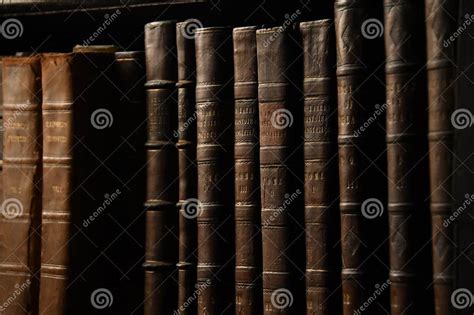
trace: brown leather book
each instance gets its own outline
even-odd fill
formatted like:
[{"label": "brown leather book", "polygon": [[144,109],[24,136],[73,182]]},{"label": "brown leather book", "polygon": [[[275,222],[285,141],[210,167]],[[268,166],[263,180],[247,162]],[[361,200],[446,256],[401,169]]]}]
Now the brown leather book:
[{"label": "brown leather book", "polygon": [[196,122],[197,118],[195,98],[196,70],[195,47],[194,36],[188,32],[193,26],[193,20],[177,23],[176,33],[178,68],[178,131],[174,136],[178,138],[177,144],[179,159],[179,197],[178,208],[180,212],[179,219],[179,244],[178,281],[179,285],[178,306],[179,314],[196,314],[197,300],[191,298],[196,289],[197,245],[196,216],[193,205],[193,201],[197,196],[196,144]]},{"label": "brown leather book", "polygon": [[368,175],[366,171],[369,163],[363,153],[367,147],[367,133],[357,134],[357,130],[365,123],[367,115],[366,108],[368,101],[368,91],[364,85],[367,75],[367,58],[364,39],[360,33],[362,24],[367,17],[367,1],[361,0],[340,0],[335,2],[335,20],[337,56],[338,122],[338,133],[340,212],[341,227],[342,285],[343,315],[351,315],[356,312],[365,300],[365,289],[367,285],[367,275],[363,263],[367,256],[365,245],[367,241],[364,227],[365,219],[361,211],[362,203],[366,198],[365,188],[368,183]]},{"label": "brown leather book", "polygon": [[455,68],[456,54],[456,44],[449,41],[449,37],[454,33],[457,27],[457,16],[459,1],[428,0],[425,4],[427,51],[428,99],[428,112],[429,116],[428,125],[429,157],[430,171],[430,205],[432,216],[432,241],[434,302],[435,314],[440,315],[451,314],[450,296],[454,288],[454,250],[453,243],[454,235],[452,222],[448,219],[451,213],[453,204],[452,189],[453,153],[453,142],[454,132],[451,119],[455,106],[455,86],[456,72]]},{"label": "brown leather book", "polygon": [[2,76],[3,66],[2,67],[3,62],[1,58],[0,61],[0,203],[3,202],[3,170],[3,137],[5,126],[4,127],[3,112],[3,87],[2,89],[3,81],[3,74]]},{"label": "brown leather book", "polygon": [[334,24],[333,20],[319,20],[300,23],[300,31],[302,36],[304,52],[304,158],[305,176],[305,216],[306,238],[306,302],[307,314],[333,314],[339,311],[337,286],[339,273],[338,264],[337,246],[339,235],[338,221],[337,158],[337,105],[336,62]]},{"label": "brown leather book", "polygon": [[234,263],[233,256],[234,252],[233,227],[234,190],[233,147],[234,123],[233,96],[232,29],[227,27],[209,27],[196,30],[195,36],[197,76],[196,81],[197,143],[198,199],[195,206],[199,213],[197,217],[198,244],[197,289],[200,293],[198,300],[198,314],[232,314],[234,310]]},{"label": "brown leather book", "polygon": [[[416,284],[421,282],[423,275],[417,272],[416,267],[419,257],[418,240],[422,238],[421,230],[417,225],[419,215],[426,210],[422,203],[425,196],[424,181],[427,176],[420,173],[423,162],[422,157],[426,153],[424,145],[423,122],[426,111],[426,86],[422,75],[423,49],[418,45],[423,42],[422,29],[418,24],[423,18],[421,3],[409,1],[385,0],[384,4],[386,64],[386,97],[387,101],[386,128],[388,179],[389,249],[390,259],[391,303],[391,314],[398,315],[405,314],[417,314],[426,307],[419,299],[420,293]],[[419,303],[420,309],[416,310]]]},{"label": "brown leather book", "polygon": [[[43,96],[42,118],[43,134],[43,199],[40,298],[39,313],[56,315],[89,313],[101,307],[110,307],[113,302],[112,286],[110,282],[110,272],[114,270],[105,257],[105,249],[111,246],[111,222],[107,220],[109,211],[102,199],[106,198],[110,202],[117,198],[119,193],[114,192],[120,188],[111,184],[110,173],[102,167],[116,142],[107,129],[113,122],[113,116],[107,103],[116,104],[110,93],[112,86],[106,85],[106,68],[113,67],[115,47],[106,46],[76,47],[73,53],[59,53],[43,54],[41,63]],[[96,298],[95,290],[102,290],[100,299]],[[105,193],[111,193],[110,197],[104,197]],[[84,303],[85,299],[91,303]]]},{"label": "brown leather book", "polygon": [[260,191],[259,150],[258,88],[257,69],[256,34],[257,28],[253,26],[234,28],[233,33],[234,57],[234,74],[235,124],[234,150],[235,164],[235,225],[236,267],[235,271],[236,293],[236,314],[260,314],[262,310],[261,263]]},{"label": "brown leather book", "polygon": [[3,185],[4,189],[2,199],[0,221],[0,300],[3,301],[0,309],[3,314],[35,314],[38,310],[38,300],[41,232],[40,228],[41,218],[41,178],[42,174],[41,157],[41,68],[39,55],[29,57],[7,57],[3,59],[3,105],[5,122],[4,127]]},{"label": "brown leather book", "polygon": [[178,153],[173,132],[177,130],[177,111],[176,92],[177,72],[176,49],[176,21],[160,21],[145,24],[145,41],[148,119],[147,161],[146,232],[145,263],[145,292],[144,311],[145,315],[158,314],[172,314],[177,306],[177,298],[178,292],[176,284],[178,255],[177,225],[178,213],[176,206],[178,199]]},{"label": "brown leather book", "polygon": [[296,100],[294,88],[291,75],[295,49],[293,40],[290,36],[289,31],[282,27],[275,27],[257,30],[258,86],[260,133],[260,170],[261,192],[261,214],[263,258],[263,301],[265,314],[292,314],[295,306],[296,290],[296,280],[292,278],[293,260],[291,246],[292,240],[292,213],[295,209],[295,201],[302,192],[302,188],[298,189],[292,175],[290,158],[294,151],[294,125],[296,108],[295,104]]}]

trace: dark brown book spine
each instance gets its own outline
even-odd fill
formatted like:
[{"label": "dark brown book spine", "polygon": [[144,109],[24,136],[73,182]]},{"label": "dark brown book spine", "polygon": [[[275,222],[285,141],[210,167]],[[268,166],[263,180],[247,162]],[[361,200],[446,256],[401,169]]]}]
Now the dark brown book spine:
[{"label": "dark brown book spine", "polygon": [[147,159],[146,234],[145,261],[145,294],[144,311],[145,315],[158,314],[172,314],[177,305],[176,266],[178,255],[177,225],[178,213],[176,207],[178,199],[178,154],[173,133],[177,128],[177,110],[176,93],[177,72],[176,49],[176,23],[172,21],[151,22],[145,25],[145,47],[146,61],[148,121]]},{"label": "dark brown book spine", "polygon": [[187,21],[177,24],[176,36],[177,40],[178,80],[178,126],[177,143],[179,158],[179,198],[178,207],[180,212],[179,221],[179,259],[178,266],[179,272],[178,276],[179,288],[178,307],[181,314],[196,314],[197,299],[188,299],[193,296],[196,289],[197,245],[196,218],[198,214],[195,205],[195,200],[197,196],[196,144],[196,122],[197,118],[195,96],[196,74],[195,44],[194,37],[189,32],[189,28],[194,26],[192,21]]},{"label": "dark brown book spine", "polygon": [[[38,310],[38,300],[41,233],[40,229],[41,215],[41,178],[42,174],[41,157],[41,66],[39,56],[31,57],[11,57],[3,59],[3,102],[5,124],[4,137],[3,194],[3,201],[1,206],[0,227],[0,300],[3,304],[0,310],[2,314],[36,314]],[[13,298],[14,302],[5,307],[5,304]]]},{"label": "dark brown book spine", "polygon": [[333,219],[338,218],[337,169],[337,97],[334,22],[330,19],[300,23],[304,52],[304,151],[305,185],[305,219],[306,241],[306,302],[307,314],[333,314],[338,307],[330,301],[337,301],[336,278],[337,255],[335,251],[338,237],[338,222]]},{"label": "dark brown book spine", "polygon": [[260,314],[262,310],[261,261],[260,195],[259,152],[258,86],[257,71],[256,26],[235,28],[233,32],[234,56],[234,75],[235,121],[235,206],[235,224],[236,268],[235,272],[236,292],[236,314]]},{"label": "dark brown book spine", "polygon": [[292,266],[290,254],[291,236],[290,217],[294,207],[288,200],[295,190],[292,180],[292,176],[288,159],[293,151],[292,144],[293,139],[294,105],[294,89],[293,84],[290,80],[290,70],[294,51],[293,42],[288,32],[282,27],[257,30],[258,88],[260,132],[260,162],[262,239],[263,255],[262,259],[263,265],[263,301],[265,314],[291,314],[293,309],[294,291],[292,285],[294,281],[291,276]]},{"label": "dark brown book spine", "polygon": [[425,86],[420,74],[421,54],[417,41],[421,40],[417,23],[422,18],[420,10],[420,3],[402,0],[385,0],[384,4],[386,64],[386,97],[387,101],[386,128],[388,183],[389,247],[390,261],[391,301],[391,314],[398,315],[405,314],[416,314],[417,294],[416,281],[420,281],[422,274],[416,279],[416,270],[417,240],[420,236],[420,232],[415,232],[418,213],[424,209],[419,201],[423,194],[422,179],[418,171],[421,162],[422,135],[420,130],[422,117],[419,113],[425,113]]},{"label": "dark brown book spine", "polygon": [[426,33],[427,43],[428,109],[429,118],[428,123],[429,158],[430,168],[430,205],[432,217],[432,244],[434,295],[435,301],[434,305],[436,315],[442,315],[451,314],[450,296],[454,285],[454,249],[452,241],[454,236],[452,223],[449,219],[453,204],[451,175],[453,171],[453,144],[454,132],[451,118],[455,105],[455,83],[456,75],[455,66],[456,56],[456,44],[449,41],[449,37],[455,32],[457,25],[457,16],[459,1],[427,0],[425,4]]},{"label": "dark brown book spine", "polygon": [[4,202],[3,201],[3,147],[3,136],[5,129],[3,117],[3,87],[2,89],[3,83],[3,74],[2,76],[3,66],[2,67],[3,62],[1,58],[0,61],[0,203]]},{"label": "dark brown book spine", "polygon": [[232,256],[234,252],[233,231],[233,195],[234,191],[233,184],[234,178],[233,163],[233,90],[232,36],[230,27],[211,27],[197,30],[195,39],[197,74],[196,98],[197,120],[197,157],[198,179],[198,197],[200,205],[200,212],[197,218],[198,240],[198,256],[197,275],[198,289],[201,293],[198,298],[198,314],[225,314],[234,312],[234,284],[233,280],[234,268],[234,262]]},{"label": "dark brown book spine", "polygon": [[368,162],[363,153],[367,145],[368,140],[366,134],[357,135],[357,130],[366,121],[367,91],[364,85],[367,75],[367,58],[362,35],[360,34],[363,21],[367,18],[367,2],[362,0],[340,0],[335,2],[335,20],[337,55],[338,116],[339,189],[340,193],[341,237],[343,314],[352,315],[364,302],[364,290],[367,284],[367,278],[363,263],[366,258],[364,227],[364,218],[361,214],[361,206],[366,197],[364,189],[368,180],[366,172]]}]

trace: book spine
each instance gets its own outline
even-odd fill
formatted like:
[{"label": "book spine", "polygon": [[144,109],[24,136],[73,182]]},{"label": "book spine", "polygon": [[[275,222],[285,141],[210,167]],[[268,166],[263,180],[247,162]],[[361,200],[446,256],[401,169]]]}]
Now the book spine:
[{"label": "book spine", "polygon": [[234,191],[233,184],[234,179],[233,166],[233,90],[232,37],[230,28],[222,27],[199,28],[195,33],[197,77],[196,82],[197,136],[198,202],[199,214],[197,218],[198,240],[198,256],[197,275],[198,289],[201,293],[198,298],[198,314],[224,314],[233,312],[234,290],[234,263],[232,257],[234,252],[233,231],[233,195]]},{"label": "book spine", "polygon": [[75,234],[72,228],[72,214],[71,195],[74,191],[73,166],[75,137],[74,118],[78,113],[74,111],[74,90],[71,64],[75,61],[72,54],[44,55],[42,62],[43,106],[42,110],[43,126],[43,167],[44,171],[43,186],[42,241],[41,274],[40,303],[40,313],[47,312],[51,314],[62,314],[67,311],[68,303],[67,289],[69,285],[69,275],[71,263],[71,257],[68,253],[70,237]]},{"label": "book spine", "polygon": [[458,1],[427,0],[425,4],[426,34],[427,42],[428,108],[428,125],[430,189],[430,206],[432,218],[432,241],[434,296],[435,302],[435,314],[440,315],[451,314],[450,296],[454,288],[454,268],[452,264],[454,257],[454,248],[452,242],[454,236],[452,224],[446,224],[452,211],[453,204],[451,175],[453,170],[453,146],[454,132],[451,119],[455,106],[455,87],[456,72],[453,63],[456,59],[456,53],[455,44],[449,42],[449,36],[455,32],[457,24]]},{"label": "book spine", "polygon": [[291,276],[292,264],[289,250],[291,242],[290,214],[294,208],[288,200],[294,190],[288,158],[292,152],[294,108],[291,101],[294,94],[290,71],[294,50],[289,33],[282,27],[257,30],[258,81],[260,157],[261,205],[263,269],[262,273],[264,314],[291,314],[293,309],[294,291],[292,286],[293,280]]},{"label": "book spine", "polygon": [[306,301],[307,314],[332,314],[335,310],[333,301],[338,297],[335,292],[337,257],[335,252],[337,241],[338,223],[334,220],[337,216],[337,165],[337,90],[335,68],[335,41],[333,20],[320,20],[300,23],[300,31],[302,36],[304,52],[304,142],[305,196],[306,263]]},{"label": "book spine", "polygon": [[384,5],[386,64],[385,68],[386,76],[386,97],[387,101],[386,128],[388,183],[389,246],[390,262],[390,269],[389,276],[391,283],[391,314],[397,315],[406,314],[415,314],[417,298],[415,273],[417,248],[416,239],[419,235],[415,233],[417,212],[422,211],[422,206],[419,201],[422,194],[421,178],[417,178],[422,156],[420,150],[422,145],[420,112],[424,112],[424,85],[419,74],[421,55],[416,41],[420,41],[418,34],[417,20],[423,19],[418,15],[420,6],[411,1],[385,0]]},{"label": "book spine", "polygon": [[[113,226],[116,222],[123,228],[127,236],[119,239],[120,234],[111,236],[117,243],[113,250],[108,250],[108,256],[120,270],[126,270],[127,277],[118,278],[119,287],[112,293],[116,296],[127,296],[125,303],[115,302],[123,313],[142,312],[143,310],[136,309],[137,305],[141,306],[144,299],[144,283],[143,270],[139,262],[143,258],[145,214],[142,207],[146,197],[146,153],[145,149],[147,118],[145,83],[145,56],[144,51],[115,52],[115,76],[111,76],[120,94],[118,104],[113,104],[113,111],[114,125],[108,130],[111,134],[106,138],[110,141],[114,139],[113,154],[107,161],[108,166],[116,177],[120,178],[121,182],[115,182],[111,188],[117,192],[117,187],[127,192],[120,195],[120,201],[108,206],[111,210],[113,222],[107,222]],[[113,182],[109,179],[114,175],[108,175],[108,181]],[[115,210],[112,206],[118,206]],[[124,252],[123,248],[128,248]]]},{"label": "book spine", "polygon": [[364,219],[361,214],[361,206],[366,196],[364,188],[368,182],[368,177],[365,172],[369,164],[363,152],[367,147],[368,140],[366,134],[357,134],[358,129],[366,120],[367,115],[363,104],[367,104],[367,89],[364,85],[367,75],[367,58],[363,39],[360,32],[363,21],[367,18],[367,5],[365,1],[351,0],[341,0],[335,2],[335,19],[337,58],[338,121],[339,184],[340,200],[341,240],[342,271],[341,275],[342,281],[343,315],[353,315],[364,302],[367,277],[363,263],[366,257],[365,245],[366,237],[364,233]]},{"label": "book spine", "polygon": [[[42,174],[41,159],[41,72],[40,59],[37,55],[30,57],[12,57],[3,59],[3,86],[4,132],[4,147],[3,184],[4,188],[0,219],[0,241],[1,245],[0,256],[0,301],[8,301],[15,296],[15,303],[0,309],[4,314],[36,314],[38,310],[38,300],[41,233],[40,229],[41,217],[41,178]],[[20,289],[22,294],[16,295]]]},{"label": "book spine", "polygon": [[1,58],[0,59],[0,205],[3,201],[3,149],[3,136],[5,129],[3,117],[3,87],[2,89],[3,81],[3,74],[2,76],[3,66],[2,67],[3,62]]},{"label": "book spine", "polygon": [[178,257],[177,226],[177,215],[176,204],[178,200],[178,154],[173,133],[177,128],[177,110],[176,93],[177,72],[176,49],[176,23],[172,21],[162,21],[145,24],[146,79],[148,117],[147,162],[146,228],[145,257],[145,295],[144,314],[172,314],[177,305],[176,268]]},{"label": "book spine", "polygon": [[179,290],[178,305],[182,314],[196,314],[196,299],[188,301],[196,289],[197,246],[196,223],[196,214],[192,205],[197,196],[196,144],[196,122],[197,118],[195,97],[196,73],[195,45],[194,36],[188,32],[193,26],[193,21],[186,21],[177,24],[176,34],[177,40],[178,82],[177,86],[178,90],[178,140],[177,144],[179,159],[179,201],[177,205],[180,213],[179,218],[179,259],[178,266],[179,272],[178,276]]},{"label": "book spine", "polygon": [[259,160],[258,96],[257,61],[256,40],[256,26],[235,28],[233,32],[234,56],[234,67],[235,129],[234,145],[235,169],[235,225],[236,267],[235,271],[236,293],[236,314],[260,314],[262,309],[261,265],[260,187]]}]

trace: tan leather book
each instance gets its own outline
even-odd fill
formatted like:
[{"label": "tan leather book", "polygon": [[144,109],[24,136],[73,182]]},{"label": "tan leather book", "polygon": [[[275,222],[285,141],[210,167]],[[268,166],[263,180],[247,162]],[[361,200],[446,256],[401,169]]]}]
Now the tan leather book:
[{"label": "tan leather book", "polygon": [[4,117],[5,121],[4,126],[3,187],[8,188],[3,190],[0,220],[0,300],[8,302],[7,306],[3,302],[1,312],[5,314],[35,314],[38,310],[38,301],[41,231],[40,227],[41,217],[41,178],[42,174],[41,159],[41,148],[42,144],[41,129],[41,67],[39,55],[28,57],[9,57],[3,59],[3,95]]}]

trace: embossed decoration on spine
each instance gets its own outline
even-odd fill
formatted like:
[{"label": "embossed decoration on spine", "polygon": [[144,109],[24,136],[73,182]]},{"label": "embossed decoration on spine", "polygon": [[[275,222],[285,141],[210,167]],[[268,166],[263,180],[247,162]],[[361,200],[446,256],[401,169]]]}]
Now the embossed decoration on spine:
[{"label": "embossed decoration on spine", "polygon": [[148,116],[148,138],[146,143],[147,153],[147,162],[146,231],[145,254],[145,294],[144,311],[145,315],[158,314],[172,314],[177,306],[178,289],[175,280],[177,268],[178,253],[177,226],[178,213],[176,206],[178,199],[178,154],[174,133],[177,129],[177,108],[176,93],[177,71],[176,48],[176,23],[172,21],[161,21],[145,24],[145,38],[147,106]]}]

